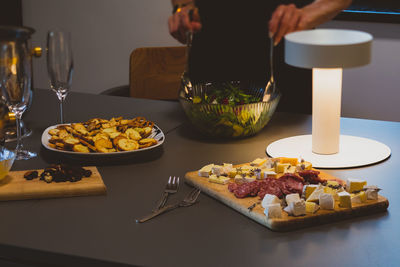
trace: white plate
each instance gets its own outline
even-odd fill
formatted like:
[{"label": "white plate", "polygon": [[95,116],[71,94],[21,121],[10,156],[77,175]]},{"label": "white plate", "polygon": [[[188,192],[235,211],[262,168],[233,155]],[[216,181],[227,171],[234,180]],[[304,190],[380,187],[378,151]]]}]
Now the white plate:
[{"label": "white plate", "polygon": [[165,136],[161,129],[156,125],[154,124],[152,131],[152,133],[146,138],[154,138],[158,142],[157,144],[150,147],[143,148],[135,150],[129,151],[122,151],[106,153],[98,153],[94,152],[90,153],[85,153],[70,151],[66,151],[55,149],[49,146],[49,140],[51,136],[48,132],[52,129],[53,129],[60,125],[54,125],[47,128],[43,133],[41,138],[42,144],[43,146],[49,150],[62,153],[65,154],[75,155],[88,156],[115,156],[128,154],[141,152],[142,151],[150,150],[162,145],[165,139]]}]

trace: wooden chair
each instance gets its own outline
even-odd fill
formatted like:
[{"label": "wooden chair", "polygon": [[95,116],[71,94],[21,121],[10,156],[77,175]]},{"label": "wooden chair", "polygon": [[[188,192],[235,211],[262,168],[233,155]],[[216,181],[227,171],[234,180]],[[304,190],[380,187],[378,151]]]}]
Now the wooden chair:
[{"label": "wooden chair", "polygon": [[167,100],[174,100],[178,99],[178,94],[180,86],[180,78],[184,70],[186,62],[186,47],[182,46],[183,47],[153,47],[137,48],[131,53],[130,60],[130,96],[138,98],[158,99]]}]

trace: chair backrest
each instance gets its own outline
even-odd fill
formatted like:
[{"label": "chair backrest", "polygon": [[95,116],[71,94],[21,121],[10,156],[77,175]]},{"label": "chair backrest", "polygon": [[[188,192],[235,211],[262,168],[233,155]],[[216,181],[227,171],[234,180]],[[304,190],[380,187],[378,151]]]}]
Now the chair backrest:
[{"label": "chair backrest", "polygon": [[184,70],[186,62],[186,47],[182,46],[180,47],[153,47],[137,48],[131,53],[130,60],[130,96],[138,98],[161,99],[167,100],[174,99],[178,99],[178,94],[180,86],[180,78]]}]

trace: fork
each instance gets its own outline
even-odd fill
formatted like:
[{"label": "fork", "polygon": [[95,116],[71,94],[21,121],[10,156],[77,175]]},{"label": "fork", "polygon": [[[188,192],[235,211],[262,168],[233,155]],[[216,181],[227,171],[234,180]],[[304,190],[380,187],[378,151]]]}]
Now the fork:
[{"label": "fork", "polygon": [[188,194],[187,194],[185,198],[181,201],[175,204],[168,205],[156,211],[155,211],[151,214],[146,216],[141,219],[136,219],[136,223],[142,223],[147,221],[161,214],[179,207],[187,207],[192,205],[195,204],[197,199],[201,192],[200,189],[195,188]]},{"label": "fork", "polygon": [[164,192],[157,205],[157,207],[152,211],[154,212],[160,209],[165,206],[169,194],[173,194],[177,192],[179,187],[179,177],[176,178],[175,175],[172,179],[172,176],[170,176],[166,185]]}]

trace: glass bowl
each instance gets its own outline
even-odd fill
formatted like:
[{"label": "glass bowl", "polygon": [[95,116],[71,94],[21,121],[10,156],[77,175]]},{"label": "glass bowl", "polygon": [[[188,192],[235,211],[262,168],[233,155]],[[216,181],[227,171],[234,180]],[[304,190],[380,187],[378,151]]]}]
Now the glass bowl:
[{"label": "glass bowl", "polygon": [[[206,135],[211,137],[224,138],[240,138],[253,135],[260,131],[270,120],[280,100],[280,92],[268,92],[264,94],[265,87],[257,87],[246,89],[245,93],[256,97],[252,99],[262,100],[253,103],[245,104],[237,104],[199,103],[194,103],[193,99],[204,99],[204,94],[209,94],[211,88],[216,89],[215,84],[209,83],[191,85],[190,83],[182,86],[179,95],[179,100],[187,116],[197,130]],[[233,86],[240,86],[240,82],[230,82]]]},{"label": "glass bowl", "polygon": [[15,158],[15,153],[12,151],[6,149],[2,149],[4,150],[0,152],[0,181],[4,178],[6,177],[14,162]]}]

